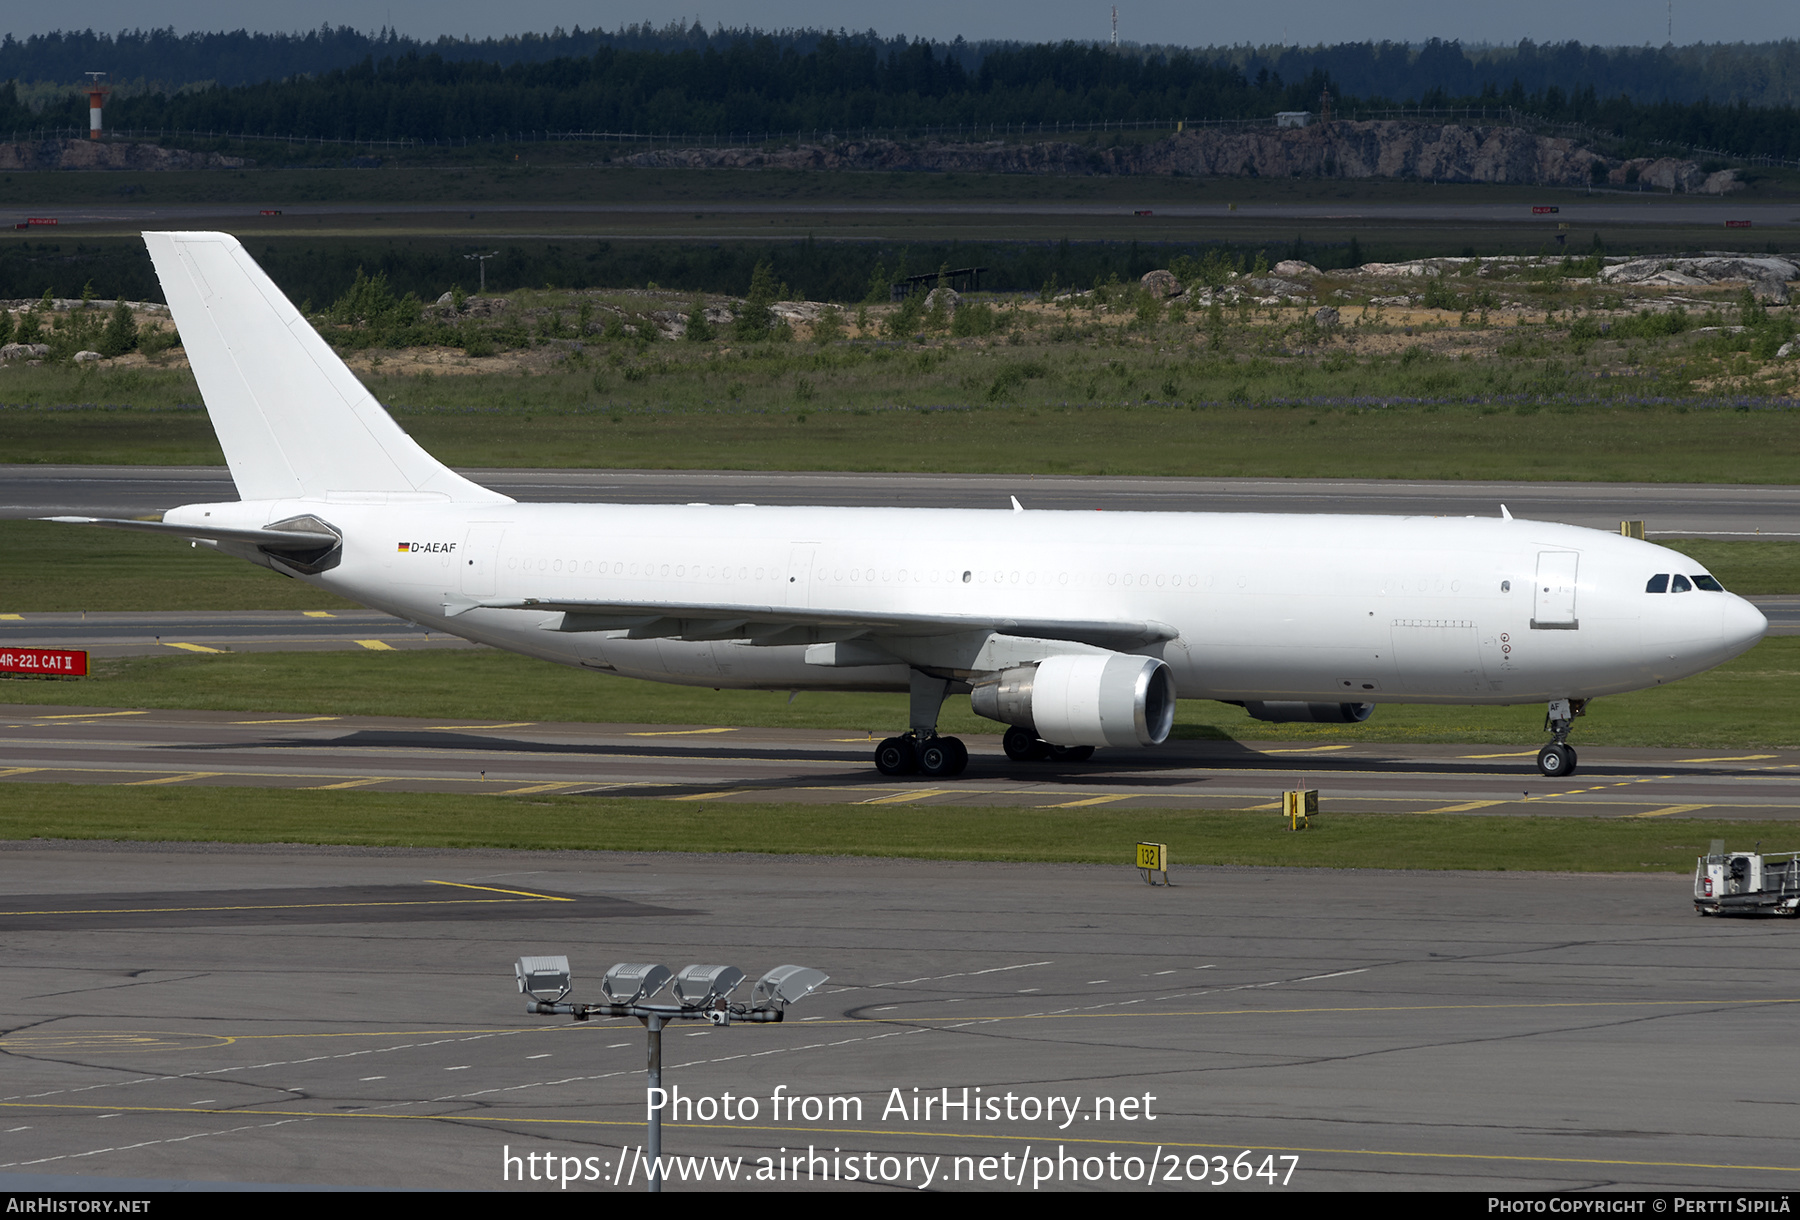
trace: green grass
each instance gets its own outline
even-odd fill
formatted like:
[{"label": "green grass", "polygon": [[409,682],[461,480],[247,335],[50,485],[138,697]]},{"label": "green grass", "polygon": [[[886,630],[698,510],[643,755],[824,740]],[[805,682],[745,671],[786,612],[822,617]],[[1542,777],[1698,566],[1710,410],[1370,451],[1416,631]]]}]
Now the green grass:
[{"label": "green grass", "polygon": [[[357,652],[188,655],[99,660],[87,680],[0,680],[0,705],[58,704],[128,708],[203,709],[319,715],[383,715],[451,720],[552,721],[831,729],[887,735],[906,724],[905,695],[804,692],[790,703],[786,692],[717,691],[604,676],[484,650],[451,652]],[[1714,671],[1668,686],[1597,700],[1575,729],[1576,745],[1653,746],[1705,749],[1800,748],[1800,710],[1791,694],[1800,680],[1800,637],[1777,637]],[[1175,736],[1180,739],[1294,740],[1311,742],[1472,743],[1533,747],[1543,741],[1542,706],[1490,707],[1383,705],[1361,725],[1265,724],[1226,704],[1186,699],[1179,704]],[[1000,725],[977,717],[961,698],[946,701],[940,727],[952,733],[998,733]]]},{"label": "green grass", "polygon": [[30,521],[0,520],[0,613],[75,611],[123,611],[332,609],[350,607],[351,602],[206,547],[192,547],[180,540],[109,529]]},{"label": "green grass", "polygon": [[[1047,474],[1750,483],[1786,484],[1800,478],[1800,432],[1785,412],[1587,405],[1514,411],[1459,404],[1375,408],[1316,406],[1181,406],[1067,401],[989,406],[959,392],[934,401],[925,388],[870,395],[868,407],[851,407],[828,379],[814,385],[810,401],[773,397],[764,408],[659,408],[652,393],[589,408],[519,405],[533,394],[555,395],[551,380],[513,377],[483,386],[484,378],[436,378],[432,387],[408,386],[389,396],[487,397],[488,407],[396,407],[395,416],[433,454],[452,466],[881,471]],[[204,414],[186,411],[68,411],[0,409],[0,448],[15,462],[71,464],[222,465],[222,455]],[[1654,504],[1644,511],[1655,532]]]},{"label": "green grass", "polygon": [[[1598,872],[1687,872],[1714,837],[1739,845],[1796,830],[1787,823],[1609,819],[1497,818],[1367,814],[1322,817],[1307,832],[1291,832],[1274,814],[1125,810],[766,804],[688,804],[642,799],[496,797],[193,787],[148,789],[8,783],[0,813],[0,839],[26,838],[336,844],[387,847],[783,853],[966,860],[1117,864],[1122,885],[1138,884],[1130,869],[1134,842],[1167,842],[1174,864]],[[1669,900],[1678,907],[1685,895],[1676,887]]]}]

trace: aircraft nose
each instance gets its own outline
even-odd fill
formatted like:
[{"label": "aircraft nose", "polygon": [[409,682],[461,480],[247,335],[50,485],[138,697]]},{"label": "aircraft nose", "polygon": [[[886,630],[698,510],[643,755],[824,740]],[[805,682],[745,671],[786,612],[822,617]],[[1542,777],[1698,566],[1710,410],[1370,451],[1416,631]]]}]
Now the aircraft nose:
[{"label": "aircraft nose", "polygon": [[1747,650],[1763,639],[1768,627],[1768,620],[1758,608],[1743,598],[1734,595],[1724,609],[1721,619],[1721,630],[1722,642],[1734,655]]}]

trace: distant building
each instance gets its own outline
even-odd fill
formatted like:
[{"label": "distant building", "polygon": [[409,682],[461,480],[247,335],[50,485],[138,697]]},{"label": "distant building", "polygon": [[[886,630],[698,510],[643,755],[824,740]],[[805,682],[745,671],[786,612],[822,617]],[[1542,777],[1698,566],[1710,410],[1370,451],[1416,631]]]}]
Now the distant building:
[{"label": "distant building", "polygon": [[1309,126],[1312,118],[1311,112],[1305,111],[1287,111],[1276,113],[1275,117],[1278,128],[1303,128]]}]

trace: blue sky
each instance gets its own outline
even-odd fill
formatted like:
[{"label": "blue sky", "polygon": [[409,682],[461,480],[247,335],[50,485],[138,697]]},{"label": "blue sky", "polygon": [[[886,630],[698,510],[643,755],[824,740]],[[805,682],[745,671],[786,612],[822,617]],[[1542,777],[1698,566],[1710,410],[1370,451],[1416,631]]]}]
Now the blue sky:
[{"label": "blue sky", "polygon": [[[103,30],[172,26],[181,31],[247,28],[266,31],[344,24],[368,31],[390,22],[403,33],[426,38],[441,34],[483,36],[574,26],[614,28],[624,23],[698,17],[706,25],[867,29],[935,38],[1105,39],[1111,4],[1080,0],[991,0],[981,5],[922,0],[902,6],[857,0],[710,0],[681,9],[610,0],[518,0],[502,5],[486,0],[318,0],[303,4],[256,0],[179,0],[128,3],[124,0],[85,0],[78,6],[15,3],[4,25],[15,37],[78,25]],[[1333,42],[1371,40],[1421,41],[1429,37],[1510,43],[1526,36],[1541,42],[1579,41],[1609,45],[1662,44],[1669,27],[1669,0],[1512,0],[1508,3],[1426,0],[1281,0],[1257,4],[1198,4],[1188,0],[1127,0],[1120,4],[1120,35],[1129,41],[1186,44]],[[1674,0],[1673,24],[1676,43],[1762,41],[1800,36],[1800,7],[1791,0]]]}]

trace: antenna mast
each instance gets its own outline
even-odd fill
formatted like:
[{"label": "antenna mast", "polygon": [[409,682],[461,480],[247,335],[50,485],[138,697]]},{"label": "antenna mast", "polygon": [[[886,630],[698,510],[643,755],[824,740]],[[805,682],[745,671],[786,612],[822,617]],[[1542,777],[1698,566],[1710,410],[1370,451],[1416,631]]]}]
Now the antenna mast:
[{"label": "antenna mast", "polygon": [[1111,46],[1115,48],[1118,46],[1118,12],[1116,4],[1111,7]]}]

